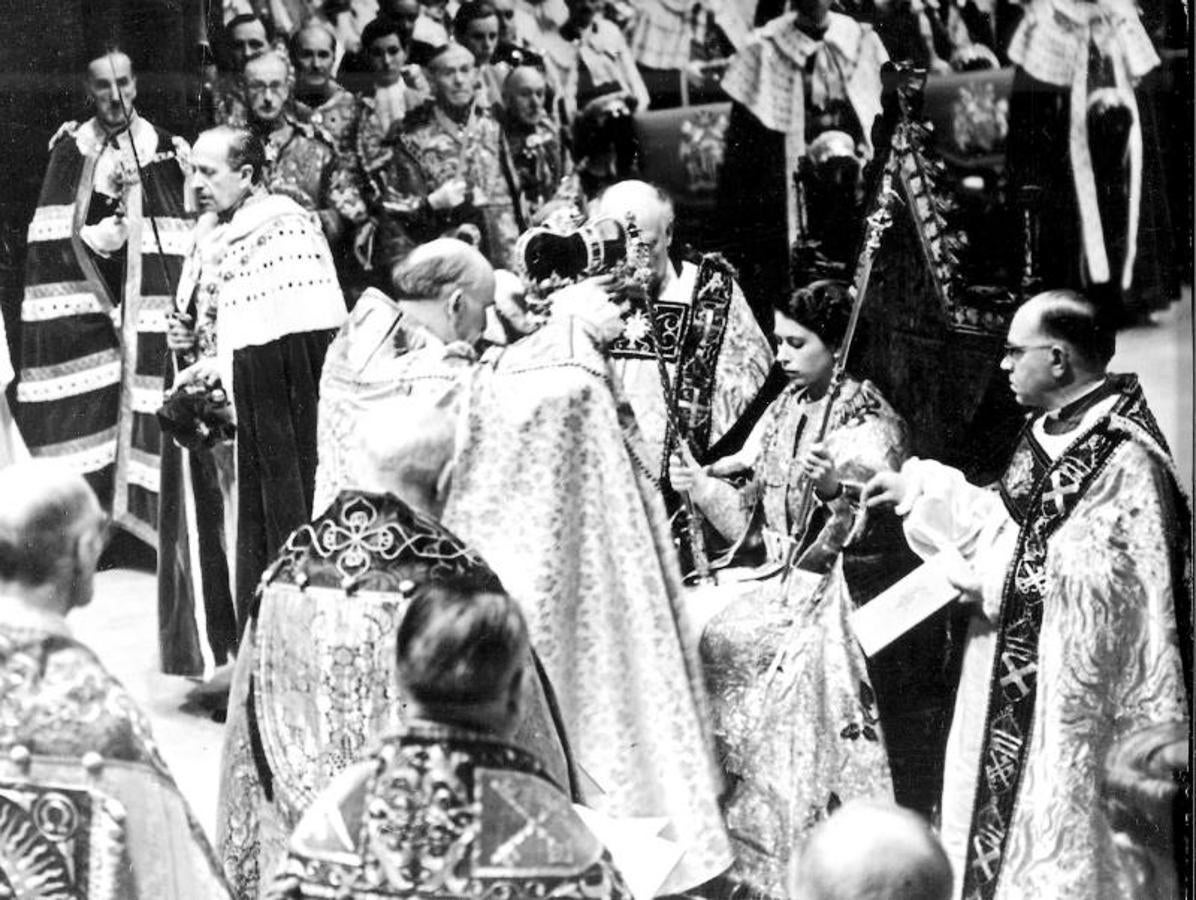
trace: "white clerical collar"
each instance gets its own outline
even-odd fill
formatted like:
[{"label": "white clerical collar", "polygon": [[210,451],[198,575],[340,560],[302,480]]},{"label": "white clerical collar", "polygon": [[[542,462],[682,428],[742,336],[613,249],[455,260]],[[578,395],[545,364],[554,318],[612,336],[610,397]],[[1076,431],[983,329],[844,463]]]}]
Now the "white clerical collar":
[{"label": "white clerical collar", "polygon": [[1115,391],[1085,410],[1077,426],[1061,434],[1048,434],[1045,428],[1047,415],[1037,415],[1031,426],[1034,438],[1051,459],[1055,459],[1082,435],[1086,433],[1104,416],[1109,413],[1119,400],[1121,395]]}]

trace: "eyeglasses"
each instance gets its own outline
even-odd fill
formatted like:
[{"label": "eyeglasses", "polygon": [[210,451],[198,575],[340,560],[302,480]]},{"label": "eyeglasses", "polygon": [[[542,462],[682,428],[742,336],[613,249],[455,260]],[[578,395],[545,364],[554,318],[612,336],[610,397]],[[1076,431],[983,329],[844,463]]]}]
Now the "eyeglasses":
[{"label": "eyeglasses", "polygon": [[1048,343],[1028,345],[1016,345],[1006,343],[1003,349],[1003,358],[1007,358],[1015,362],[1019,360],[1027,352],[1033,350],[1054,348],[1055,344]]}]

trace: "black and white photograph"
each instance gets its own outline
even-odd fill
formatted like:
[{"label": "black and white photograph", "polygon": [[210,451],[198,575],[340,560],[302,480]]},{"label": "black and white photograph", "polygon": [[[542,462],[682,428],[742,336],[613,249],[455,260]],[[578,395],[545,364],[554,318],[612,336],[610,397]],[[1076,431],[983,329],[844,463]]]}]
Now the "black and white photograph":
[{"label": "black and white photograph", "polygon": [[61,900],[1182,900],[1192,897],[1193,435],[1193,25],[1189,0],[64,0],[8,0],[0,75],[0,800],[0,899]]}]

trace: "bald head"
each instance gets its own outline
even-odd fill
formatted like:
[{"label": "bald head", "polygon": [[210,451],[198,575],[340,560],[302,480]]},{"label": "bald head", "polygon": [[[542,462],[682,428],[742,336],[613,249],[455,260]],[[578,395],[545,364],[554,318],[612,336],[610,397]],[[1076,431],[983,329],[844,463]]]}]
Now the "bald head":
[{"label": "bald head", "polygon": [[443,341],[463,340],[473,344],[482,333],[486,322],[486,308],[494,304],[495,278],[493,267],[476,248],[456,239],[440,238],[418,246],[392,271],[392,281],[396,299],[407,305],[407,310]]},{"label": "bald head", "polygon": [[795,900],[949,900],[952,888],[952,876],[949,862],[937,839],[926,824],[917,814],[894,805],[856,799],[843,805],[809,834],[794,867],[790,896]]},{"label": "bald head", "polygon": [[1015,316],[1034,326],[1046,337],[1067,343],[1079,359],[1081,365],[1086,369],[1103,371],[1115,352],[1115,324],[1095,303],[1083,295],[1071,290],[1051,290],[1034,295],[1018,310]]},{"label": "bald head", "polygon": [[303,26],[293,37],[290,43],[291,58],[297,74],[297,81],[300,87],[310,89],[327,87],[332,80],[332,72],[336,62],[337,41],[335,33],[331,28],[318,20],[313,19]]},{"label": "bald head", "polygon": [[652,248],[654,266],[659,277],[663,277],[668,263],[668,250],[672,240],[674,213],[671,199],[659,188],[646,182],[635,180],[626,180],[611,185],[600,196],[597,207],[597,215],[609,216],[623,223],[631,215]]},{"label": "bald head", "polygon": [[89,602],[91,595],[91,581],[101,546],[103,514],[95,495],[82,477],[53,462],[35,460],[0,469],[0,535],[0,579],[7,587],[27,594],[42,589],[52,589],[61,611]]},{"label": "bald head", "polygon": [[455,386],[437,399],[416,393],[398,395],[377,406],[358,425],[361,452],[351,487],[376,493],[392,493],[413,507],[435,518],[443,512],[442,480],[450,465],[455,450],[457,387]]}]

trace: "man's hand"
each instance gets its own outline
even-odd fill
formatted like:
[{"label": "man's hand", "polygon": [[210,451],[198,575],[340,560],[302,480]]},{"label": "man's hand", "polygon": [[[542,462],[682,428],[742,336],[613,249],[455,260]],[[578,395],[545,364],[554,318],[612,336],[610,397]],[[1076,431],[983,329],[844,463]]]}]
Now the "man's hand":
[{"label": "man's hand", "polygon": [[195,382],[201,382],[207,385],[212,386],[221,382],[221,375],[219,367],[215,360],[209,357],[204,357],[181,371],[174,380],[173,388],[177,389],[187,384]]},{"label": "man's hand", "polygon": [[455,178],[443,184],[428,196],[428,202],[432,209],[440,211],[456,208],[466,202],[469,190],[468,184],[464,178]]},{"label": "man's hand", "polygon": [[669,459],[669,481],[673,488],[679,492],[693,494],[700,491],[710,477],[702,466],[697,462],[689,448],[682,441]]},{"label": "man's hand", "polygon": [[169,318],[167,337],[167,347],[173,352],[185,352],[193,349],[196,343],[196,337],[192,324],[192,320],[190,316],[180,313],[174,313]]},{"label": "man's hand", "polygon": [[616,301],[610,292],[611,280],[608,276],[596,276],[559,289],[548,297],[553,318],[572,316],[588,325],[594,338],[605,347],[622,335],[625,324],[622,317],[626,304]]},{"label": "man's hand", "polygon": [[813,482],[816,494],[823,501],[832,499],[838,495],[841,489],[841,484],[836,469],[825,444],[819,442],[811,445],[803,454],[799,460],[798,465],[803,474]]},{"label": "man's hand", "polygon": [[883,471],[876,474],[864,485],[861,498],[868,508],[875,508],[888,505],[893,506],[896,514],[902,516],[906,515],[921,492],[911,479],[897,472]]}]

